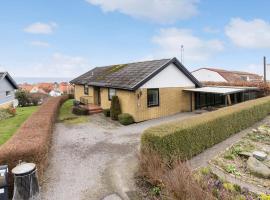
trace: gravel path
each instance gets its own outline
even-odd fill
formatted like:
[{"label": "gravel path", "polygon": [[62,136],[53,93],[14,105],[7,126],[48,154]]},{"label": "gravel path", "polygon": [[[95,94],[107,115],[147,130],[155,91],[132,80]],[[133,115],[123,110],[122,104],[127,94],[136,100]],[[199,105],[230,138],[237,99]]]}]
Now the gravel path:
[{"label": "gravel path", "polygon": [[193,116],[193,113],[183,113],[172,116],[148,121],[124,127],[115,122],[109,120],[101,115],[94,115],[89,117],[89,123],[78,125],[73,125],[57,124],[55,128],[50,156],[49,163],[41,189],[41,195],[43,200],[65,200],[70,199],[75,200],[108,199],[129,199],[128,194],[132,194],[132,189],[135,188],[133,184],[133,173],[136,168],[136,153],[139,146],[141,133],[147,128],[161,123],[184,119]]}]

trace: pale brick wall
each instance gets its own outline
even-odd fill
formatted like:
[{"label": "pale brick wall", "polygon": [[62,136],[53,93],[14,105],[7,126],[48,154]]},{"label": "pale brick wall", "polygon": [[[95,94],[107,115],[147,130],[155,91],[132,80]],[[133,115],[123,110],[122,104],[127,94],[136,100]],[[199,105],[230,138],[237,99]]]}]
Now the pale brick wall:
[{"label": "pale brick wall", "polygon": [[[183,91],[184,88],[161,88],[159,89],[159,93],[160,99],[159,106],[155,107],[148,107],[147,104],[147,89],[141,89],[142,94],[141,96],[137,101],[137,111],[135,116],[134,117],[136,121],[142,121],[161,117],[175,114],[181,112],[185,112],[190,111],[191,105],[191,103],[190,94]],[[136,93],[139,93],[138,89]],[[193,105],[194,103],[194,98],[193,100]]]},{"label": "pale brick wall", "polygon": [[78,101],[80,101],[80,98],[83,97],[89,100],[87,101],[90,103],[94,103],[94,92],[93,87],[90,87],[89,85],[89,95],[85,95],[84,92],[84,86],[82,85],[75,85],[75,87],[74,98]]},{"label": "pale brick wall", "polygon": [[[181,112],[185,112],[190,111],[191,105],[190,93],[183,91],[184,88],[177,87],[177,88],[159,88],[160,101],[160,105],[157,107],[147,107],[147,89],[143,88],[136,91],[135,92],[117,89],[116,94],[119,98],[121,106],[122,113],[127,113],[131,114],[134,118],[136,122],[138,122],[170,115],[172,115]],[[108,88],[100,88],[101,103],[101,107],[104,109],[110,108],[111,102],[108,98]],[[80,97],[85,97],[84,92],[84,87],[76,85],[75,88],[75,96],[76,100],[80,100]],[[95,103],[97,104],[97,94],[94,90],[93,87],[89,87],[89,98],[95,99]],[[195,104],[193,96],[193,110]]]}]

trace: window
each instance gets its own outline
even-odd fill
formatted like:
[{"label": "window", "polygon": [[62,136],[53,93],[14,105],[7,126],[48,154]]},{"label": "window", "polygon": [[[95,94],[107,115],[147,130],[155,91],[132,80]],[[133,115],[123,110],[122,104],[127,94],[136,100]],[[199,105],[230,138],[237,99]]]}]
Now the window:
[{"label": "window", "polygon": [[110,88],[108,90],[108,99],[111,100],[112,100],[112,97],[115,96],[116,96],[116,89]]},{"label": "window", "polygon": [[84,94],[87,95],[89,94],[89,89],[88,85],[84,85]]},{"label": "window", "polygon": [[159,106],[159,89],[148,89],[147,92],[147,103],[148,107]]},{"label": "window", "polygon": [[11,91],[6,91],[6,96],[10,96],[11,95]]},{"label": "window", "polygon": [[240,76],[241,78],[241,80],[246,81],[248,81],[248,77],[246,76]]}]

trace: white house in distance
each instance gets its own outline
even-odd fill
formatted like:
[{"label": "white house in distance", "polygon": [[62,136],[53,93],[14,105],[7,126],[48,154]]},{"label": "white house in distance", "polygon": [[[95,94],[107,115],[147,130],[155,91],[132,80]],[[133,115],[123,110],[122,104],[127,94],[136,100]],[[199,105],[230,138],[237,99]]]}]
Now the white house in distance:
[{"label": "white house in distance", "polygon": [[200,68],[200,69],[193,71],[192,74],[195,78],[201,82],[226,82],[230,83],[237,82],[241,82],[245,81],[250,82],[259,82],[263,80],[263,77],[257,74],[247,72],[237,71],[230,71],[222,69],[212,68]]},{"label": "white house in distance", "polygon": [[8,72],[0,72],[0,109],[5,108],[6,108],[13,105],[15,98],[15,92],[18,88],[18,86],[16,82],[14,80],[9,74]]}]

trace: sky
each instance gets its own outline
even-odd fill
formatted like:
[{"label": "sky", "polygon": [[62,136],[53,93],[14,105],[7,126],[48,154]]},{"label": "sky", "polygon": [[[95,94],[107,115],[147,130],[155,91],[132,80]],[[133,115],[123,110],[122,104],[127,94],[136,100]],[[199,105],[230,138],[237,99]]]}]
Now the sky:
[{"label": "sky", "polygon": [[67,0],[1,0],[0,5],[0,71],[7,71],[14,77],[75,77],[97,66],[102,66],[147,60],[177,57],[181,61],[181,46],[184,46],[183,63],[189,71],[204,67],[213,67],[231,70],[238,70],[254,72],[262,74],[263,64],[263,56],[270,56],[270,17],[269,12],[270,0],[225,0],[221,1],[213,0]]}]

